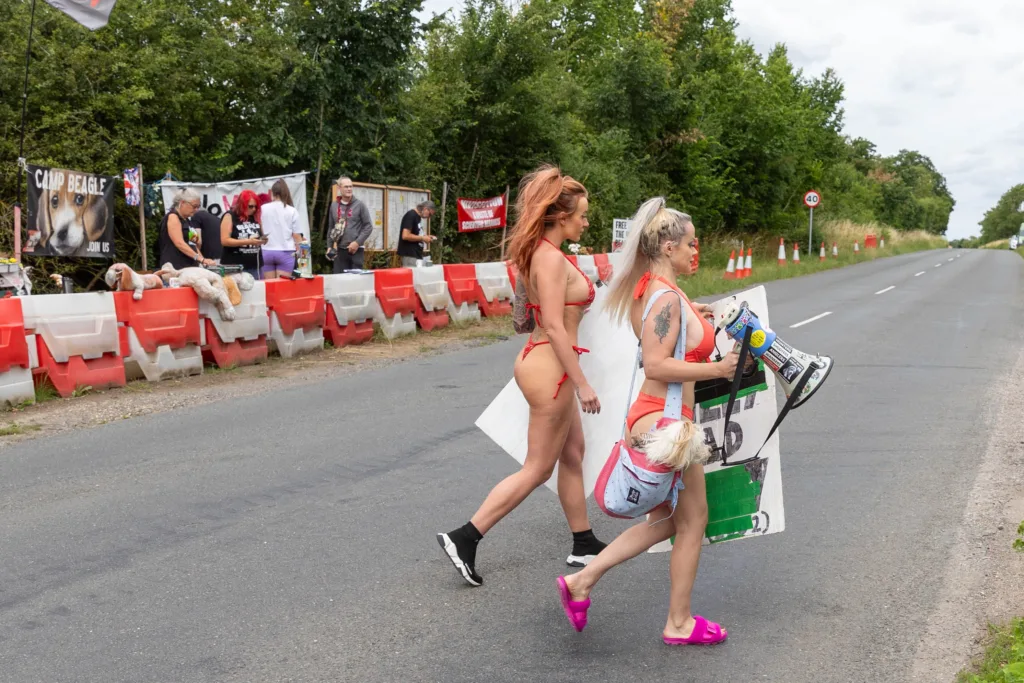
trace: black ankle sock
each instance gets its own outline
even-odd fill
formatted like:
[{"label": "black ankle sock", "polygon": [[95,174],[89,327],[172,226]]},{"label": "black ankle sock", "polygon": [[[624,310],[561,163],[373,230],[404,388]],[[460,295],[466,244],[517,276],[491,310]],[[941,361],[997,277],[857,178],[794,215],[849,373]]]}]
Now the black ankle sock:
[{"label": "black ankle sock", "polygon": [[471,522],[467,522],[466,524],[459,528],[449,532],[448,536],[455,545],[458,550],[460,557],[466,562],[472,566],[475,562],[475,556],[477,547],[479,542],[483,537]]},{"label": "black ankle sock", "polygon": [[606,544],[598,540],[591,529],[579,532],[573,532],[573,555],[595,555],[599,553],[603,550]]},{"label": "black ankle sock", "polygon": [[483,536],[471,522],[468,522],[457,530],[463,536],[474,544],[478,544],[480,540],[482,540]]}]

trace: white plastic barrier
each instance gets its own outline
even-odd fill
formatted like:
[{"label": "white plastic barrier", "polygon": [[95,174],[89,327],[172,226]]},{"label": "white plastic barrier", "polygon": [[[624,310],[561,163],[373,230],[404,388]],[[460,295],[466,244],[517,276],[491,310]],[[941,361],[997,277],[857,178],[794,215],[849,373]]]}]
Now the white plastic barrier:
[{"label": "white plastic barrier", "polygon": [[374,277],[372,273],[365,274],[340,274],[323,276],[324,284],[325,305],[332,309],[339,325],[364,322],[378,317],[379,311],[375,291]]},{"label": "white plastic barrier", "polygon": [[25,329],[41,337],[56,362],[67,362],[74,356],[90,359],[100,358],[106,353],[119,353],[118,325],[112,292],[85,293],[41,295],[22,297],[22,306]]},{"label": "white plastic barrier", "polygon": [[577,255],[577,267],[595,284],[600,278],[599,274],[593,255]]},{"label": "white plastic barrier", "polygon": [[148,352],[142,347],[134,330],[128,326],[127,331],[129,355],[124,358],[125,375],[127,380],[144,379],[155,382],[166,379],[203,374],[203,359],[200,347],[194,344],[189,344],[183,348],[173,349],[166,345],[160,345],[155,352]]},{"label": "white plastic barrier", "polygon": [[445,282],[443,267],[439,265],[433,266],[412,268],[414,288],[424,309],[428,311],[446,310],[450,299],[446,281]]},{"label": "white plastic barrier", "polygon": [[199,311],[201,320],[201,343],[206,346],[206,325],[202,321],[203,317],[209,319],[223,342],[231,342],[237,340],[251,341],[270,334],[270,321],[266,305],[266,297],[265,282],[256,280],[253,289],[242,292],[242,302],[234,307],[236,315],[235,321],[224,321],[216,307],[210,302],[199,299]]},{"label": "white plastic barrier", "polygon": [[482,291],[488,302],[512,299],[514,295],[506,264],[502,262],[496,263],[485,263],[475,264],[476,276]]},{"label": "white plastic barrier", "polygon": [[268,337],[268,351],[277,351],[283,358],[290,358],[303,353],[310,353],[322,350],[324,346],[323,328],[319,327],[307,329],[299,327],[290,334],[287,334],[282,330],[275,311],[270,311],[270,329]]},{"label": "white plastic barrier", "polygon": [[447,304],[447,311],[451,319],[457,323],[481,322],[481,313],[479,309],[479,304],[475,302],[472,303],[464,302],[460,305],[456,306],[449,293]]},{"label": "white plastic barrier", "polygon": [[411,313],[407,314],[397,313],[390,319],[385,316],[378,303],[376,314],[374,318],[375,322],[380,326],[382,332],[387,339],[391,340],[401,336],[415,334],[417,330],[417,326],[415,315]]},{"label": "white plastic barrier", "polygon": [[35,403],[35,393],[31,368],[13,367],[6,372],[0,373],[0,406],[8,405],[17,406],[26,403]]},{"label": "white plastic barrier", "polygon": [[609,263],[610,263],[613,269],[613,273],[618,273],[620,269],[620,265],[622,261],[622,252],[612,252],[607,254]]}]

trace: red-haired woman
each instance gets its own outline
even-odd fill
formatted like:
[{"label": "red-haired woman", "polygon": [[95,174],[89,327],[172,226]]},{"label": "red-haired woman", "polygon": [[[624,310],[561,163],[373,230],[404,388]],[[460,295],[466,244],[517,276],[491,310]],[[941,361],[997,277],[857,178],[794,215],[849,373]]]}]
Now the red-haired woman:
[{"label": "red-haired woman", "polygon": [[256,279],[260,280],[259,259],[261,247],[267,240],[262,231],[260,222],[261,218],[260,204],[257,194],[251,190],[243,190],[236,198],[232,210],[225,214],[221,224],[221,240],[223,248],[222,265],[239,265]]},{"label": "red-haired woman", "polygon": [[517,200],[517,220],[510,239],[509,257],[518,269],[517,304],[527,314],[518,316],[517,332],[530,312],[534,312],[531,336],[515,361],[514,377],[530,407],[527,455],[522,469],[495,486],[470,521],[458,529],[437,535],[437,540],[464,580],[474,587],[483,584],[475,565],[477,543],[494,525],[518,506],[532,491],[548,480],[558,462],[558,494],[573,537],[573,549],[566,562],[571,566],[584,566],[606,546],[593,535],[588,518],[582,478],[584,443],[579,404],[586,413],[596,414],[601,410],[598,397],[585,378],[579,362],[579,354],[587,351],[577,347],[577,331],[583,315],[594,299],[594,284],[561,252],[560,245],[567,240],[577,242],[587,226],[588,195],[583,185],[553,167],[545,166],[523,178]]}]

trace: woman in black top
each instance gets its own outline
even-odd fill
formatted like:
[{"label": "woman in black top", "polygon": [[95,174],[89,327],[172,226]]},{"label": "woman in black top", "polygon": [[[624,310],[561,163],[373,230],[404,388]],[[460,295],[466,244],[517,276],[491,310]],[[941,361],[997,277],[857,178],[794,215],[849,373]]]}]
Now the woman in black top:
[{"label": "woman in black top", "polygon": [[252,190],[244,190],[238,196],[231,211],[226,214],[221,223],[221,241],[223,248],[221,263],[225,265],[240,265],[245,272],[249,273],[257,280],[261,279],[259,258],[261,247],[267,240],[263,235],[260,223],[260,204],[257,196]]},{"label": "woman in black top", "polygon": [[192,190],[185,189],[178,192],[175,196],[170,211],[164,216],[159,229],[157,248],[159,259],[159,266],[169,263],[177,270],[212,263],[212,261],[203,257],[199,250],[190,246],[187,235],[189,219],[200,206],[199,196]]}]

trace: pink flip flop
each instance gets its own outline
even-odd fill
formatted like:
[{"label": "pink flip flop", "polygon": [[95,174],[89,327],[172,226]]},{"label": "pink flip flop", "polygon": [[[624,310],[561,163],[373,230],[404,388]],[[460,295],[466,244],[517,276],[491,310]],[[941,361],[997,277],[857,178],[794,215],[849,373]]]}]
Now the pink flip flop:
[{"label": "pink flip flop", "polygon": [[581,632],[587,624],[587,611],[591,603],[589,598],[582,601],[573,601],[564,577],[560,576],[557,581],[558,588],[563,609],[569,621],[577,632]]},{"label": "pink flip flop", "polygon": [[667,645],[712,645],[720,643],[726,640],[728,636],[728,632],[718,624],[714,622],[710,622],[700,615],[695,615],[694,618],[696,623],[690,636],[686,638],[678,638],[668,637],[663,635],[663,642]]}]

